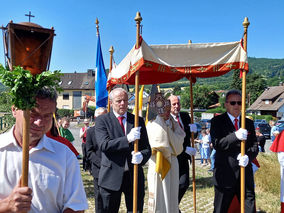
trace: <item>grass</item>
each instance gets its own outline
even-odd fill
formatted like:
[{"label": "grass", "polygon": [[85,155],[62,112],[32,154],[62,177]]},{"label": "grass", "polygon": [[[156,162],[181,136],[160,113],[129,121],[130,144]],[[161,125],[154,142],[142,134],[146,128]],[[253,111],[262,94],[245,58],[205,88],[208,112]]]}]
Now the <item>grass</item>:
[{"label": "grass", "polygon": [[[256,172],[255,177],[255,181],[256,203],[258,212],[267,213],[280,213],[280,173],[279,164],[277,159],[277,155],[273,153],[260,153],[257,158],[260,164],[260,169]],[[213,212],[214,190],[212,182],[212,173],[207,172],[208,168],[206,167],[200,167],[198,161],[196,161],[196,207],[198,213]],[[88,213],[94,212],[94,203],[93,180],[92,176],[87,172],[82,171],[82,176],[88,200],[89,205],[89,209],[84,212]],[[183,198],[180,205],[180,208],[183,213],[187,213],[194,212],[193,205],[193,197],[192,186],[191,184]],[[144,212],[147,212],[147,202],[148,198],[147,183],[146,184],[146,193],[144,205]],[[124,201],[123,196],[119,212],[123,213],[126,212]],[[147,166],[144,169],[145,175],[147,172]],[[192,177],[191,173],[189,177]]]}]

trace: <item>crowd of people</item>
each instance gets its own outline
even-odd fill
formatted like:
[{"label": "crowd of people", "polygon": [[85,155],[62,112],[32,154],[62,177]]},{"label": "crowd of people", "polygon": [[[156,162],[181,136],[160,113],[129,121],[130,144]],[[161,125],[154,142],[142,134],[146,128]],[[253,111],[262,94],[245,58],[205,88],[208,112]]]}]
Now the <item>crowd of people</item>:
[{"label": "crowd of people", "polygon": [[[150,106],[157,116],[145,125],[144,119],[139,117],[138,127],[135,123],[135,116],[128,112],[128,92],[121,88],[115,88],[110,92],[109,97],[111,109],[108,113],[105,107],[96,108],[94,116],[94,126],[90,126],[89,119],[84,119],[79,135],[82,142],[82,150],[83,170],[88,171],[93,175],[95,203],[95,212],[110,213],[118,212],[123,193],[128,213],[133,211],[133,177],[134,165],[138,166],[137,201],[137,212],[143,213],[145,190],[145,180],[143,166],[148,164],[147,180],[148,186],[148,212],[175,213],[180,212],[179,205],[190,184],[189,171],[191,159],[199,150],[201,157],[201,164],[208,167],[208,171],[213,172],[214,195],[214,212],[222,213],[239,211],[240,189],[240,167],[245,168],[245,213],[255,212],[255,198],[253,168],[259,151],[264,151],[263,136],[250,119],[245,120],[245,129],[241,128],[241,93],[237,90],[231,90],[226,94],[225,103],[226,112],[213,118],[211,122],[211,127],[202,129],[200,134],[192,143],[191,138],[197,130],[196,125],[192,123],[188,113],[181,112],[180,100],[178,96],[172,95],[166,99],[161,93],[157,93]],[[22,121],[23,111],[19,110],[12,106],[12,112],[17,121],[10,131],[0,135],[0,171],[2,175],[0,182],[0,212],[83,212],[88,208],[88,204],[82,181],[79,164],[77,158],[81,157],[73,145],[74,137],[69,129],[71,119],[64,117],[56,122],[54,116],[56,109],[56,92],[48,88],[42,88],[36,96],[37,106],[31,110],[29,156],[29,183],[27,187],[21,187],[21,174],[22,132],[23,126]],[[241,141],[246,141],[245,154],[240,153]],[[138,145],[138,152],[133,148],[136,141]],[[275,148],[276,152],[283,152],[284,149]],[[282,163],[282,155],[279,154],[279,162]],[[192,147],[195,142],[196,146]]]}]

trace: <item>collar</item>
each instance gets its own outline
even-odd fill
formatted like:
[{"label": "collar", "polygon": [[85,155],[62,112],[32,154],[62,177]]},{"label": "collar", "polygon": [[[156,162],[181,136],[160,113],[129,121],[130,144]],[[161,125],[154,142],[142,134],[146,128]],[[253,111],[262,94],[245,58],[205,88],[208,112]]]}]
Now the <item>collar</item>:
[{"label": "collar", "polygon": [[[55,152],[55,150],[50,141],[51,139],[49,138],[44,134],[42,138],[40,140],[36,147],[34,147],[29,151],[32,152],[35,150],[39,150],[44,149],[48,150],[52,152]],[[14,124],[13,127],[6,133],[9,140],[1,141],[0,146],[0,148],[3,148],[12,145],[10,146],[19,147],[17,148],[22,149],[22,147],[20,147],[16,141],[16,140],[13,133],[15,126]]]},{"label": "collar", "polygon": [[113,112],[116,117],[117,118],[121,116],[124,116],[126,119],[127,121],[127,112],[126,112],[122,115],[120,115],[114,111]]},{"label": "collar", "polygon": [[171,113],[170,112],[171,116],[175,119],[173,120],[177,120],[177,115],[180,119],[181,118],[180,115],[180,113],[179,113],[176,115],[175,115]]},{"label": "collar", "polygon": [[[235,117],[229,113],[227,111],[227,114],[232,122],[234,123]],[[237,117],[238,121],[240,121],[240,115]]]},{"label": "collar", "polygon": [[10,145],[14,145],[16,147],[20,147],[16,141],[16,140],[13,134],[14,129],[15,125],[13,125],[11,129],[6,132],[8,133],[6,133],[8,137],[6,137],[10,140],[7,140],[1,141],[0,146],[0,148],[3,148]]}]

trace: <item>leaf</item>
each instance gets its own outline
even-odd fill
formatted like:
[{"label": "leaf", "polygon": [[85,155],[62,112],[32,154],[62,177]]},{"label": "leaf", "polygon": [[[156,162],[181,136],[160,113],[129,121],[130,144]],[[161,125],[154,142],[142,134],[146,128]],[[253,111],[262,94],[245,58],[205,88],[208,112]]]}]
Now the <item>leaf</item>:
[{"label": "leaf", "polygon": [[34,76],[28,71],[19,66],[15,67],[13,71],[6,70],[0,63],[0,80],[2,84],[9,88],[9,95],[11,96],[12,104],[19,109],[26,110],[33,108],[35,106],[36,100],[35,101],[36,92],[45,86],[52,87],[58,91],[63,91],[59,86],[60,77],[62,74],[57,70],[53,72],[49,71],[42,72],[42,73]]}]

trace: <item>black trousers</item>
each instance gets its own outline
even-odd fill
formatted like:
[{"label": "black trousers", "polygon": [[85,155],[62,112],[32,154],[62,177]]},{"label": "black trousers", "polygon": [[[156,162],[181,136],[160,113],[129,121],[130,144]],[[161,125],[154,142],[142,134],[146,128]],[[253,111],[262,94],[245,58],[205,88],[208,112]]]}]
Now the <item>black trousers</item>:
[{"label": "black trousers", "polygon": [[[237,185],[233,188],[222,188],[215,185],[214,188],[215,192],[214,205],[214,213],[227,213],[234,196],[237,195],[237,196],[240,201],[240,184],[235,184]],[[254,213],[255,211],[255,197],[254,186],[246,185],[245,190],[245,212],[248,213]]]},{"label": "black trousers", "polygon": [[103,205],[101,196],[99,190],[98,182],[98,178],[95,178],[94,176],[94,187],[95,203],[95,212],[98,213],[103,213]]},{"label": "black trousers", "polygon": [[82,147],[83,161],[83,167],[84,171],[86,171],[90,169],[90,163],[87,157],[86,144],[87,143],[82,143]]},{"label": "black trousers", "polygon": [[178,159],[179,167],[179,187],[178,202],[180,203],[189,186],[189,164],[187,159]]},{"label": "black trousers", "polygon": [[[133,211],[133,181],[131,178],[129,171],[125,171],[124,173],[123,180],[121,187],[119,191],[113,191],[105,188],[99,187],[99,191],[102,199],[103,207],[103,213],[114,213],[119,212],[119,210],[121,199],[121,194],[124,193],[127,212],[130,213]],[[138,213],[142,213],[143,211],[144,198],[145,194],[144,189],[144,183],[140,183],[141,185],[138,184],[137,211]],[[142,189],[144,190],[138,190],[140,189],[138,188]],[[143,188],[140,186],[143,185]]]}]

